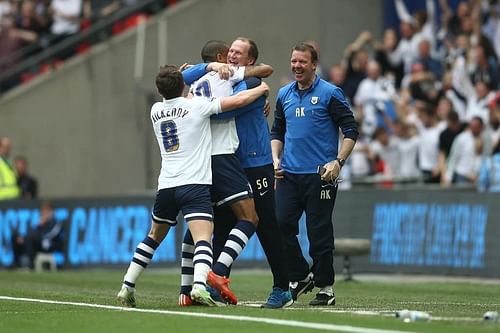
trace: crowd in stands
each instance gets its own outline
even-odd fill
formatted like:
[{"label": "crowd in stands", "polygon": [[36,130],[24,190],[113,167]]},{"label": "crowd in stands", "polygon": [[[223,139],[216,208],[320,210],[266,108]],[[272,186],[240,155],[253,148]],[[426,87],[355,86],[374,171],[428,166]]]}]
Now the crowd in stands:
[{"label": "crowd in stands", "polygon": [[[500,165],[493,155],[498,155],[500,136],[500,72],[499,67],[500,45],[500,2],[496,0],[463,0],[453,9],[449,7],[447,0],[425,0],[425,10],[409,13],[403,0],[394,0],[400,23],[398,28],[387,28],[380,40],[369,31],[362,32],[345,50],[342,61],[328,68],[318,66],[320,74],[342,89],[354,108],[361,135],[345,170],[352,180],[363,179],[423,182],[450,185],[479,186],[483,191],[495,188],[494,184],[500,182]],[[139,0],[0,0],[0,73],[22,59],[7,57],[26,45],[35,45],[34,53],[64,38],[78,33],[90,25],[128,6],[136,5]],[[110,34],[123,31],[127,24],[122,20],[111,28]],[[156,3],[156,9],[176,1],[161,0]],[[85,50],[87,45],[79,45],[80,50]]]},{"label": "crowd in stands", "polygon": [[[321,74],[342,89],[351,102],[360,126],[360,136],[349,162],[351,179],[372,179],[380,181],[412,181],[469,187],[478,185],[481,190],[494,190],[492,183],[496,183],[496,189],[500,191],[500,165],[499,161],[500,115],[499,70],[500,42],[500,3],[496,1],[472,0],[459,2],[456,10],[449,9],[447,0],[426,0],[426,9],[410,15],[402,0],[394,0],[400,22],[399,29],[386,28],[380,41],[369,31],[362,32],[345,50],[344,57],[341,62],[330,67],[328,73]],[[438,4],[440,8],[441,16],[436,18]]]},{"label": "crowd in stands", "polygon": [[100,31],[98,35],[76,46],[61,51],[53,61],[41,64],[31,70],[0,85],[0,93],[13,87],[22,82],[28,81],[41,72],[45,72],[53,67],[57,67],[63,61],[76,53],[81,53],[87,51],[91,44],[102,40],[112,35],[120,33],[128,28],[135,26],[141,19],[160,10],[169,4],[177,2],[173,0],[166,0],[148,1],[146,6],[142,6],[146,1],[135,0],[0,0],[0,74],[25,59],[60,42],[65,39],[85,31],[94,24],[132,7],[138,8],[126,17],[116,22],[108,29]]}]

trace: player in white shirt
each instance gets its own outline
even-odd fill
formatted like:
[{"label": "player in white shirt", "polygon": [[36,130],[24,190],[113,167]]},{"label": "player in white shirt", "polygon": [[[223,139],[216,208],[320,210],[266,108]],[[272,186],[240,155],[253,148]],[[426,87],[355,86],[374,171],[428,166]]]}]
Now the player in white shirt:
[{"label": "player in white shirt", "polygon": [[[193,95],[210,98],[215,97],[222,97],[232,95],[233,89],[233,85],[243,80],[245,72],[245,67],[233,67],[231,76],[227,80],[221,79],[219,73],[215,71],[211,71],[192,84],[190,90]],[[237,134],[235,121],[232,117],[231,119],[223,120],[211,119],[212,147],[212,155],[229,154],[233,154],[237,149],[239,142]]]},{"label": "player in white shirt", "polygon": [[135,307],[135,283],[140,275],[151,261],[155,250],[166,236],[171,226],[176,225],[176,216],[181,211],[193,236],[195,247],[193,260],[194,268],[194,279],[191,297],[199,303],[211,306],[217,305],[206,290],[206,281],[213,259],[211,241],[213,230],[213,216],[209,188],[211,181],[210,153],[212,148],[209,117],[220,112],[228,111],[248,104],[269,91],[265,82],[256,88],[229,97],[208,100],[204,98],[187,99],[181,96],[184,86],[182,75],[176,66],[162,66],[156,78],[156,87],[165,100],[152,106],[151,118],[162,156],[162,166],[158,183],[158,190],[152,216],[152,224],[148,235],[137,247],[124,279],[122,287],[117,296],[118,301],[126,306]]},{"label": "player in white shirt", "polygon": [[[258,219],[250,185],[238,158],[235,153],[238,147],[239,141],[234,118],[220,120],[211,118],[212,135],[212,165],[213,185],[211,189],[212,201],[215,205],[215,229],[219,226],[218,222],[229,218],[219,213],[229,209],[223,207],[229,207],[236,218],[243,226],[243,230],[234,229],[234,233],[242,236],[229,241],[227,246],[229,253],[223,256],[225,264],[229,267],[243,249],[251,236],[257,225]],[[192,84],[190,91],[195,95],[209,98],[229,96],[233,94],[233,86],[245,78],[251,76],[263,77],[272,74],[272,67],[265,65],[242,67],[236,67],[215,62],[217,60],[226,63],[229,48],[223,41],[208,41],[202,49],[202,57],[205,62],[213,61],[206,66],[208,72]],[[179,299],[179,306],[187,306],[192,304],[189,296],[193,278],[191,260],[182,260],[181,271],[181,288]],[[221,291],[222,297],[232,304],[238,303],[236,297],[228,287],[229,280],[214,269],[209,275],[209,283]],[[188,253],[194,243],[188,230],[183,241],[183,255]],[[212,70],[223,72],[230,68],[231,74],[227,80],[221,79],[218,73]],[[192,75],[185,72],[198,72],[198,69],[189,69],[182,73],[188,81]],[[222,244],[226,241],[227,235],[225,232]],[[245,110],[238,109],[238,114]],[[221,236],[216,233],[214,237]]]}]

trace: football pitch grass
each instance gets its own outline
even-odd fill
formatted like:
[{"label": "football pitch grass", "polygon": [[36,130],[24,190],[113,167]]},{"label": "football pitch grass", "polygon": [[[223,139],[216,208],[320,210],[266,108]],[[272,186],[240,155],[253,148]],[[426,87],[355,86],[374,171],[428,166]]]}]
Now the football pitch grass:
[{"label": "football pitch grass", "polygon": [[[264,302],[270,291],[272,279],[268,272],[234,270],[231,287],[239,299],[240,305],[215,308],[196,306],[181,308],[177,306],[179,274],[171,270],[158,270],[150,269],[143,274],[137,286],[137,310],[129,311],[117,306],[116,297],[124,272],[117,270],[80,270],[39,273],[0,270],[0,332],[176,332],[231,333],[254,332],[351,332],[368,333],[423,332],[500,332],[500,323],[494,324],[482,321],[484,311],[500,311],[500,283],[491,283],[395,281],[391,278],[383,282],[364,279],[360,282],[350,282],[338,281],[335,286],[337,305],[328,307],[311,307],[306,304],[314,297],[314,293],[303,295],[290,308],[277,310],[261,309],[255,306]],[[407,323],[395,318],[394,312],[403,309],[426,311],[432,314],[431,322],[413,322]]]}]

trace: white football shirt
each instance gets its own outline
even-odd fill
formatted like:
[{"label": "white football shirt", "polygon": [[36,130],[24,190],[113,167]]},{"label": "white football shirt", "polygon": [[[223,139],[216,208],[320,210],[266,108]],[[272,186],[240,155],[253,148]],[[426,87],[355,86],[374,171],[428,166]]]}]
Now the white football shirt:
[{"label": "white football shirt", "polygon": [[189,99],[179,97],[155,103],[152,107],[150,115],[154,130],[159,146],[162,159],[162,164],[158,182],[158,190],[190,184],[212,184],[211,157],[212,144],[210,126],[210,116],[221,112],[220,100],[196,97]]},{"label": "white football shirt", "polygon": [[[218,72],[209,72],[196,81],[191,86],[191,91],[196,96],[202,96],[210,98],[215,97],[217,98],[230,96],[233,92],[233,85],[243,80],[244,76],[245,67],[234,67],[233,75],[227,80],[220,79]],[[223,120],[211,119],[212,146],[212,155],[229,154],[235,153],[239,144],[239,140],[237,134],[236,126],[234,118]]]}]

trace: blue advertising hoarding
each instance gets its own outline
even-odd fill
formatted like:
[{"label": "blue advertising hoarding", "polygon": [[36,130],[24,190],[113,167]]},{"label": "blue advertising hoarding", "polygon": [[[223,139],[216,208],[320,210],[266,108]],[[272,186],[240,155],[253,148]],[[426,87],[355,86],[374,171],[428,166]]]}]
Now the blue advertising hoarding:
[{"label": "blue advertising hoarding", "polygon": [[[370,255],[353,259],[355,272],[386,272],[465,275],[500,277],[500,218],[499,195],[446,191],[396,191],[367,190],[339,192],[333,218],[336,238],[365,238],[371,241]],[[144,238],[150,227],[150,213],[153,196],[146,196],[60,200],[53,200],[56,221],[64,224],[65,250],[63,255],[65,267],[128,265],[138,243]],[[0,267],[8,267],[13,263],[12,238],[14,231],[24,236],[39,220],[39,202],[10,201],[0,203]],[[180,260],[180,246],[186,225],[182,222],[172,230],[156,252],[153,262],[162,266],[177,266]],[[257,238],[253,236],[236,263],[236,267],[260,266],[265,267],[266,259]],[[302,218],[299,240],[307,257],[308,245],[304,222]],[[336,260],[337,272],[342,268],[342,260]]]}]

